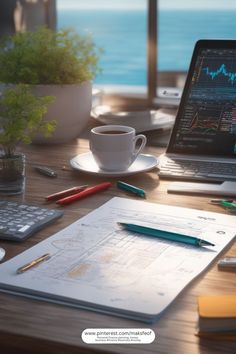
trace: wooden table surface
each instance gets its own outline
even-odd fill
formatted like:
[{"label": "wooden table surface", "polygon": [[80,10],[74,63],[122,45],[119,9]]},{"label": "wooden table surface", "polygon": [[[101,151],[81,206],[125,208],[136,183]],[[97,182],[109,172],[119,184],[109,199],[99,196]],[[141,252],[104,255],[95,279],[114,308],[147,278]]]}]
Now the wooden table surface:
[{"label": "wooden table surface", "polygon": [[[236,293],[236,273],[217,271],[216,261],[206,272],[191,283],[171,305],[158,321],[151,325],[139,322],[49,303],[10,295],[0,294],[0,353],[46,354],[51,353],[59,354],[90,353],[98,352],[107,353],[123,353],[127,354],[160,353],[192,354],[203,353],[236,353],[236,342],[200,339],[194,335],[197,324],[197,296],[204,294],[221,294]],[[22,201],[42,206],[45,205],[44,196],[79,184],[96,184],[107,180],[107,178],[86,174],[70,169],[69,160],[76,155],[88,151],[88,139],[79,138],[67,144],[59,145],[31,145],[21,149],[27,155],[27,176],[26,191],[24,195],[11,197],[8,199]],[[64,207],[64,216],[54,224],[47,227],[22,243],[18,244],[0,240],[0,246],[6,248],[6,256],[4,260],[7,260],[41,241],[100,206],[114,196],[125,197],[135,199],[136,197],[116,188],[116,182],[119,178],[112,178],[113,186],[105,191]],[[168,180],[159,180],[156,169],[152,171],[122,178],[122,180],[145,189],[148,202],[187,207],[225,213],[222,209],[217,206],[209,204],[210,197],[180,195],[167,193]],[[151,345],[87,345],[81,339],[81,332],[87,328],[151,328],[155,331],[156,339]],[[33,169],[33,164],[41,164],[52,168],[58,173],[58,177],[54,179],[40,175]],[[158,156],[162,150],[148,145],[144,152]],[[230,256],[236,256],[236,245],[232,245],[224,254]],[[48,207],[55,208],[55,203],[49,203]]]}]

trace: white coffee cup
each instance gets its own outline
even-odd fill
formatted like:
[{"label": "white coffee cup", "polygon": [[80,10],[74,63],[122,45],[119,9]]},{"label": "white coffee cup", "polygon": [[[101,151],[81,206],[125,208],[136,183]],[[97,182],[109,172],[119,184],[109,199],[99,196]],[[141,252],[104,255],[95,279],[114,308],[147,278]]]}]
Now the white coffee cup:
[{"label": "white coffee cup", "polygon": [[92,153],[94,158],[100,169],[108,171],[123,171],[127,169],[134,161],[138,155],[144,148],[147,140],[145,136],[141,134],[135,136],[135,129],[131,127],[127,126],[115,125],[107,125],[93,128],[90,133],[90,149]]}]

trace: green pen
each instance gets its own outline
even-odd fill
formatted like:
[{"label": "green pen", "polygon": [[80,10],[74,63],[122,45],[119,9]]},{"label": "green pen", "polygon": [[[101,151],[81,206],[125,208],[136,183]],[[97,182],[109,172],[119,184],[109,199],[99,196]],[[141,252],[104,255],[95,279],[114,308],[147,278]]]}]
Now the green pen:
[{"label": "green pen", "polygon": [[211,242],[191,236],[181,234],[169,231],[166,231],[143,226],[129,223],[118,222],[119,225],[124,229],[132,232],[139,233],[144,235],[151,236],[171,241],[180,242],[187,244],[188,244],[199,247],[204,246],[215,246]]},{"label": "green pen", "polygon": [[234,210],[236,210],[236,203],[229,202],[224,200],[223,199],[220,203],[221,206]]},{"label": "green pen", "polygon": [[145,191],[142,189],[129,184],[121,181],[118,181],[117,183],[117,187],[120,189],[125,190],[138,195],[139,196],[143,198],[145,198]]}]

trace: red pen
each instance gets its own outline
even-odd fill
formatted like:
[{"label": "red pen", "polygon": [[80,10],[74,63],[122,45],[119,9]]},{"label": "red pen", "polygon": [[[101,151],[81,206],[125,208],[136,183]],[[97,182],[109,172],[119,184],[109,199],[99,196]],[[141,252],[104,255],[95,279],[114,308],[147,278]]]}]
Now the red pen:
[{"label": "red pen", "polygon": [[106,189],[110,187],[112,185],[111,182],[106,182],[87,188],[84,190],[76,194],[60,199],[55,202],[60,205],[65,205],[73,202],[77,200],[81,199],[90,195]]},{"label": "red pen", "polygon": [[48,201],[51,201],[56,200],[69,196],[80,192],[84,190],[89,185],[83,185],[81,186],[77,186],[61,191],[50,195],[44,198]]}]

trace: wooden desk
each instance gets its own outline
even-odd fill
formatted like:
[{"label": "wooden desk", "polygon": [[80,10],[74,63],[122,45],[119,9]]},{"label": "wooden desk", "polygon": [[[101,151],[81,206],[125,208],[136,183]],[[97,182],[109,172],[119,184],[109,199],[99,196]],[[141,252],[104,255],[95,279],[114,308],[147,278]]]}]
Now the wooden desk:
[{"label": "wooden desk", "polygon": [[[236,273],[219,272],[215,263],[210,269],[192,283],[173,303],[155,324],[149,325],[138,322],[48,303],[14,296],[0,294],[0,353],[46,354],[51,353],[55,354],[94,353],[94,352],[131,354],[156,353],[196,354],[201,353],[236,353],[236,342],[226,342],[214,341],[200,339],[194,335],[197,321],[197,309],[196,300],[198,295],[205,294],[219,294],[235,293],[236,287]],[[20,200],[38,205],[45,205],[44,196],[69,187],[80,184],[94,184],[107,180],[107,178],[92,176],[71,170],[68,161],[75,155],[88,151],[88,141],[84,139],[79,139],[68,144],[49,146],[28,146],[23,149],[28,158],[26,192],[24,196],[11,197],[12,200]],[[136,198],[116,188],[115,183],[117,179],[113,178],[114,184],[110,189],[70,205],[64,208],[65,216],[54,224],[46,228],[21,244],[17,244],[1,241],[0,245],[6,249],[6,260],[41,241],[104,203],[114,196]],[[209,197],[197,197],[167,194],[168,181],[159,181],[155,169],[154,171],[123,178],[122,180],[144,188],[147,193],[147,201],[219,212],[225,212],[217,206],[209,205]],[[81,334],[85,328],[102,328],[152,328],[156,334],[156,339],[151,345],[89,345],[82,343]],[[33,162],[54,168],[58,173],[58,178],[52,179],[38,174],[32,167]],[[152,147],[147,147],[145,152],[157,155],[161,152]],[[236,244],[225,253],[229,256],[236,256]],[[52,202],[49,207],[56,207]],[[66,170],[61,169],[66,165]]]}]

